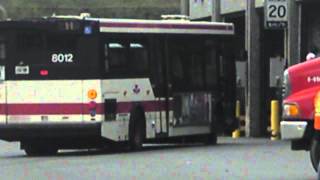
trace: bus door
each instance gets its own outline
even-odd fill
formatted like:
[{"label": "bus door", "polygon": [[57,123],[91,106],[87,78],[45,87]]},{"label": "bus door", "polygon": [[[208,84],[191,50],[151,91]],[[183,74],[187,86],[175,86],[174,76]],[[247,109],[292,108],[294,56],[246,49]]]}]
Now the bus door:
[{"label": "bus door", "polygon": [[[170,113],[169,116],[169,131],[170,136],[179,136],[188,135],[205,134],[210,132],[211,110],[211,92],[206,91],[205,86],[205,78],[206,74],[205,72],[206,64],[204,49],[200,47],[204,44],[201,40],[197,43],[198,40],[186,38],[175,38],[168,40],[168,97]],[[195,43],[187,43],[191,41]]]},{"label": "bus door", "polygon": [[151,82],[156,99],[157,104],[156,109],[156,114],[154,122],[154,129],[156,137],[167,137],[168,135],[169,108],[169,101],[167,93],[167,66],[165,52],[165,44],[163,40],[163,37],[155,36],[151,38],[151,44],[150,48],[151,54],[151,62],[150,60],[151,68]]},{"label": "bus door", "polygon": [[5,60],[7,55],[6,52],[6,44],[5,35],[1,34],[1,30],[0,32],[0,124],[6,123],[6,93],[5,74]]}]

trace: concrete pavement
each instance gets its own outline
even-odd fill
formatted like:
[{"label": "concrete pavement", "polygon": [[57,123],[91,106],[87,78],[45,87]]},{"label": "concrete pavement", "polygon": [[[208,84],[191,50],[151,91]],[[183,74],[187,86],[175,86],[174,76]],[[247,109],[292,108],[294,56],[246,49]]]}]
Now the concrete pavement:
[{"label": "concrete pavement", "polygon": [[308,179],[316,179],[317,175],[313,170],[310,162],[308,152],[304,151],[291,151],[289,142],[278,141],[274,142],[267,139],[251,139],[242,138],[235,140],[223,137],[218,139],[218,145],[214,146],[192,145],[166,145],[162,146],[154,145],[147,145],[143,151],[139,152],[111,151],[112,150],[98,151],[65,151],[54,157],[26,157],[23,151],[19,150],[19,143],[14,143],[0,142],[0,169],[1,177],[5,179],[115,179],[209,179],[259,179],[263,180],[288,179],[295,179],[299,180]]}]

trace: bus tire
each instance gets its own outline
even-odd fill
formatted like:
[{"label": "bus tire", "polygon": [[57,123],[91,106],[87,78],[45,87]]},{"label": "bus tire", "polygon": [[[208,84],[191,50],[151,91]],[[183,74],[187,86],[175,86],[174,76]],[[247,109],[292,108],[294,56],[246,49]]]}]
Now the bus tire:
[{"label": "bus tire", "polygon": [[142,110],[137,110],[136,108],[131,114],[129,124],[129,143],[130,149],[135,151],[140,150],[141,150],[143,146],[143,142],[145,138],[145,121],[144,114]]},{"label": "bus tire", "polygon": [[58,148],[44,145],[28,145],[24,150],[28,157],[29,156],[52,156],[57,154],[58,152]]},{"label": "bus tire", "polygon": [[313,139],[311,143],[310,153],[310,157],[312,165],[315,171],[317,171],[320,157],[320,144],[318,140],[314,139]]}]

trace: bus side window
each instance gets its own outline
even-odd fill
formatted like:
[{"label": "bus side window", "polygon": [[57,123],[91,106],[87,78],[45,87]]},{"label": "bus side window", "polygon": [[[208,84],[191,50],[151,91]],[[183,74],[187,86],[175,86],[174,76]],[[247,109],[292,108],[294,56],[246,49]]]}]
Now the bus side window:
[{"label": "bus side window", "polygon": [[114,74],[115,73],[132,75],[135,76],[140,75],[144,75],[148,71],[149,63],[148,58],[149,52],[148,54],[148,49],[145,44],[139,42],[117,41],[113,41],[104,45],[104,64],[105,72]]},{"label": "bus side window", "polygon": [[186,60],[177,53],[173,53],[170,59],[171,63],[171,70],[172,80],[174,85],[174,89],[177,90],[182,90],[185,85],[185,79],[189,77],[184,71],[186,71],[185,66]]},{"label": "bus side window", "polygon": [[212,48],[212,49],[207,51],[205,55],[206,57],[205,59],[206,63],[205,68],[206,66],[206,83],[207,87],[211,87],[209,88],[216,87],[218,84],[218,73],[219,67],[216,67],[220,64],[217,61],[216,54],[216,50]]},{"label": "bus side window", "polygon": [[191,79],[191,83],[194,88],[203,88],[204,86],[204,78],[203,74],[204,70],[203,62],[204,60],[203,55],[201,55],[198,53],[193,53],[191,56],[191,66],[189,66],[190,68],[188,69],[190,74]]},{"label": "bus side window", "polygon": [[115,42],[111,42],[113,43],[109,43],[105,44],[105,72],[109,73],[108,72],[125,70],[126,66],[127,66],[126,53],[126,47],[121,43]]},{"label": "bus side window", "polygon": [[109,72],[109,67],[108,52],[108,44],[104,44],[104,68],[105,72]]},{"label": "bus side window", "polygon": [[131,66],[135,73],[141,74],[142,73],[146,73],[149,64],[148,59],[148,50],[145,44],[139,43],[130,43],[129,59],[128,61],[129,65],[129,69]]},{"label": "bus side window", "polygon": [[0,41],[0,58],[1,64],[2,62],[6,57],[6,50],[5,43],[2,41]]}]

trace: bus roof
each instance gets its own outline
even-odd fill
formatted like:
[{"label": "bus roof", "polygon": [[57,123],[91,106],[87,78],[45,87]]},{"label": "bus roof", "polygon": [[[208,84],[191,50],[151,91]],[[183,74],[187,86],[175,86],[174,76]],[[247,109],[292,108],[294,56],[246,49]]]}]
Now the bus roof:
[{"label": "bus roof", "polygon": [[[131,19],[118,19],[96,18],[92,18],[88,16],[53,16],[49,17],[34,19],[29,20],[35,23],[36,22],[40,22],[56,19],[57,21],[62,20],[71,20],[90,21],[94,21],[99,22],[100,26],[100,33],[138,33],[161,34],[192,34],[215,35],[234,35],[234,27],[233,23],[211,22],[204,22],[184,20],[153,20]],[[2,25],[6,26],[12,23],[21,22],[16,20],[12,21],[2,21]],[[22,20],[22,22],[29,21],[27,20]]]},{"label": "bus roof", "polygon": [[222,35],[234,35],[234,25],[231,23],[206,22],[195,22],[184,20],[148,20],[126,19],[112,19],[90,18],[86,18],[86,20],[92,20],[100,22],[100,32],[113,33],[145,33],[168,34],[199,34]]}]

